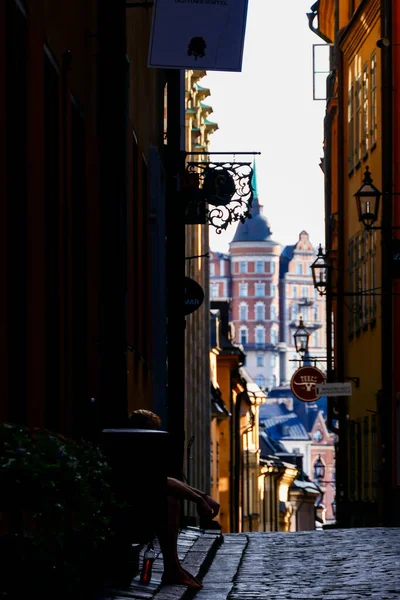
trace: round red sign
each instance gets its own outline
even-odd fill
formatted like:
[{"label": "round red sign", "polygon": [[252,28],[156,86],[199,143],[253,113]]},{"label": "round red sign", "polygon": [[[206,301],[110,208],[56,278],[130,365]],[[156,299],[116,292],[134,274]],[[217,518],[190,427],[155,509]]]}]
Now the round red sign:
[{"label": "round red sign", "polygon": [[297,369],[294,373],[291,380],[290,387],[293,394],[300,400],[304,402],[312,402],[318,399],[320,397],[316,392],[316,385],[321,384],[325,382],[325,376],[318,368],[310,366],[304,366]]}]

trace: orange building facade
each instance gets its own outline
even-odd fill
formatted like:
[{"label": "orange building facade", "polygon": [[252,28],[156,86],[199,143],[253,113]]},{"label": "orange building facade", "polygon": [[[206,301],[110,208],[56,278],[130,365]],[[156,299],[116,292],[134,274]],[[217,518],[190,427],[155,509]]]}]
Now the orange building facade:
[{"label": "orange building facade", "polygon": [[[326,230],[326,255],[330,266],[327,287],[327,331],[334,334],[327,337],[328,359],[328,381],[353,381],[352,395],[347,398],[332,398],[330,404],[330,425],[339,435],[337,458],[337,519],[344,526],[398,524],[400,519],[399,504],[400,485],[399,468],[399,381],[396,373],[398,361],[398,275],[394,262],[399,214],[398,207],[398,113],[396,82],[398,78],[398,63],[399,9],[396,2],[375,0],[344,2],[320,0],[309,15],[312,29],[331,46],[331,71],[327,80],[324,152]],[[354,196],[361,187],[366,170],[371,172],[374,184],[382,193],[380,212],[371,229],[365,228],[359,217]]]}]

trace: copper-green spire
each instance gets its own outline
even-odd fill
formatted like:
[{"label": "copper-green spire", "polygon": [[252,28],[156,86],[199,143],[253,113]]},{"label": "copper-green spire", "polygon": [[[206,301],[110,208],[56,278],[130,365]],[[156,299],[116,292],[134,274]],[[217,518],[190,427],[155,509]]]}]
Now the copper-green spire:
[{"label": "copper-green spire", "polygon": [[256,171],[256,162],[254,157],[253,164],[253,169],[252,184],[254,199],[258,198],[257,178]]},{"label": "copper-green spire", "polygon": [[262,213],[262,208],[259,203],[259,199],[257,185],[256,162],[254,157],[253,162],[253,167],[252,165],[253,170],[252,181],[253,194],[252,211],[251,210],[252,217]]}]

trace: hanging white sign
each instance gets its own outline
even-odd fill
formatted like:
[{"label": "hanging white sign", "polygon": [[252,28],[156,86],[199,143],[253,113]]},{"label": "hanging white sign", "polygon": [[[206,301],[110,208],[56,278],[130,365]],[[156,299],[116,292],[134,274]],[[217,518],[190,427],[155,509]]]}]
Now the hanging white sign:
[{"label": "hanging white sign", "polygon": [[152,30],[150,41],[148,66],[162,68],[191,69],[226,71],[241,71],[247,12],[248,0],[154,0]]}]

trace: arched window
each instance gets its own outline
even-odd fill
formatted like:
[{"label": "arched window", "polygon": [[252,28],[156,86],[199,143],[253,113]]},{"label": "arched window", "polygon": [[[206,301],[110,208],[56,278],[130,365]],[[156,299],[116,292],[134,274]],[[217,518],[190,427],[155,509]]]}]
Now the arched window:
[{"label": "arched window", "polygon": [[211,297],[216,298],[219,296],[219,288],[218,284],[214,284],[216,285],[211,285]]},{"label": "arched window", "polygon": [[244,297],[246,297],[248,294],[248,284],[244,283],[241,283],[239,286],[239,296]]},{"label": "arched window", "polygon": [[256,283],[255,286],[255,296],[258,297],[264,297],[265,295],[265,284],[263,283]]},{"label": "arched window", "polygon": [[240,344],[244,345],[248,343],[248,331],[247,327],[241,327],[240,330]]},{"label": "arched window", "polygon": [[255,307],[255,317],[256,321],[264,321],[265,317],[265,305],[262,303],[257,303]]},{"label": "arched window", "polygon": [[265,386],[265,380],[264,376],[260,375],[257,375],[255,379],[256,384],[260,387],[259,388],[263,390]]},{"label": "arched window", "polygon": [[239,320],[242,321],[247,321],[248,319],[248,308],[247,304],[243,303],[241,303],[239,309]]},{"label": "arched window", "polygon": [[272,328],[271,331],[271,342],[274,346],[275,345],[278,343],[278,333],[276,329],[274,328]]},{"label": "arched window", "polygon": [[255,332],[255,337],[256,345],[261,345],[265,344],[265,329],[262,327],[256,327]]}]

